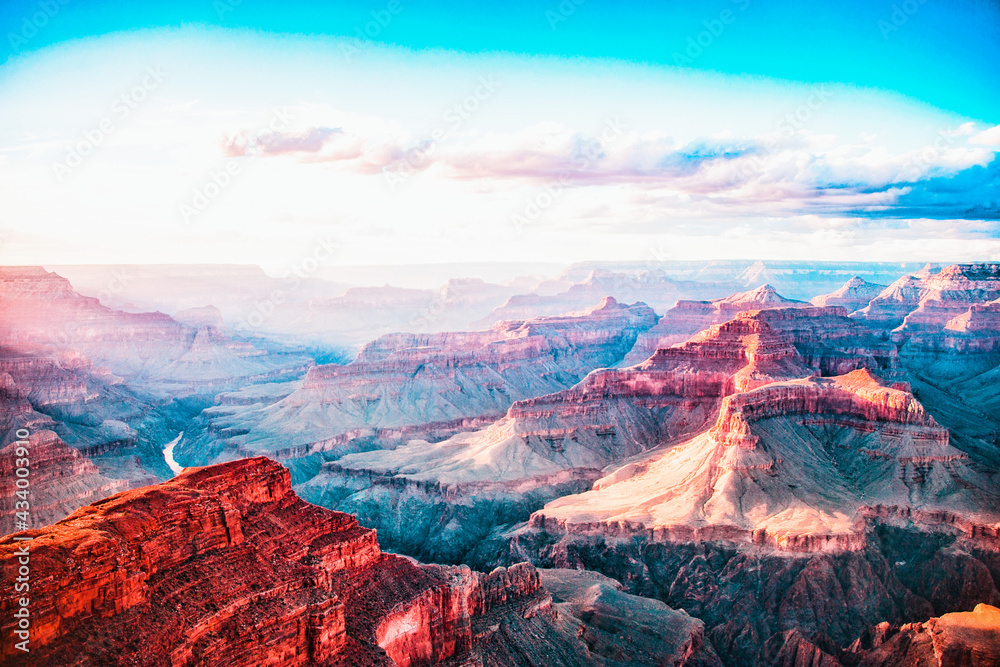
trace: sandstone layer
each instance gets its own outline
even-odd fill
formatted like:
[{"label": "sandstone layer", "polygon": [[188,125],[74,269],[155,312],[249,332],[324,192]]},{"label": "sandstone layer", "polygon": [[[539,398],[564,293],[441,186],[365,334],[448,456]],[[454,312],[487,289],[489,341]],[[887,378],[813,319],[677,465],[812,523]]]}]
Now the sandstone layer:
[{"label": "sandstone layer", "polygon": [[797,631],[789,631],[789,636],[774,663],[775,667],[843,667],[856,665],[862,667],[1000,667],[1000,608],[985,604],[978,604],[972,611],[950,613],[921,622],[916,622],[894,627],[882,622],[873,630],[870,642],[858,642],[847,650],[825,644],[826,652],[816,644],[824,645],[822,636],[812,642]]},{"label": "sandstone layer", "polygon": [[868,305],[857,310],[855,316],[883,328],[896,330],[896,339],[904,342],[909,335],[939,331],[949,320],[967,311],[971,306],[997,299],[1000,295],[1000,263],[985,262],[981,263],[951,265],[939,270],[926,269],[915,274],[903,276],[870,301]]},{"label": "sandstone layer", "polygon": [[[154,483],[171,475],[162,458],[160,443],[170,438],[170,419],[180,410],[130,385],[104,367],[96,366],[79,352],[55,350],[47,346],[19,345],[15,347],[0,346],[0,443],[7,445],[14,441],[16,432],[26,428],[31,434],[46,430],[57,432],[61,441],[97,465],[104,477],[128,480],[132,486]],[[61,518],[53,515],[49,520]]]},{"label": "sandstone layer", "polygon": [[627,366],[642,362],[655,352],[658,348],[671,346],[685,341],[693,335],[713,325],[728,321],[743,311],[805,306],[805,303],[784,298],[770,285],[762,285],[756,289],[709,301],[679,300],[675,306],[666,312],[656,325],[640,335],[635,344],[621,365]]},{"label": "sandstone layer", "polygon": [[557,497],[584,491],[596,480],[625,465],[637,465],[655,449],[673,446],[709,429],[717,420],[724,397],[772,382],[872,368],[891,378],[898,372],[895,345],[848,317],[842,308],[795,308],[743,312],[735,320],[711,327],[682,346],[661,349],[642,364],[631,368],[595,370],[573,388],[514,403],[503,418],[480,430],[462,433],[434,443],[420,438],[391,450],[378,450],[348,454],[325,464],[301,489],[312,501],[356,514],[369,525],[377,527],[391,546],[427,558],[457,563],[497,526],[515,524]]},{"label": "sandstone layer", "polygon": [[[187,470],[169,482],[113,496],[81,509],[49,528],[22,532],[0,539],[0,555],[6,568],[27,550],[30,572],[30,653],[20,652],[8,641],[0,649],[4,664],[53,665],[430,665],[453,660],[478,664],[543,665],[595,664],[585,643],[565,629],[533,566],[524,564],[482,575],[467,568],[425,566],[380,551],[374,532],[359,526],[355,518],[304,503],[292,492],[288,470],[262,457],[205,468]],[[693,651],[700,626],[693,621],[677,629],[677,643]],[[12,637],[15,599],[7,595],[1,604],[4,637]]]},{"label": "sandstone layer", "polygon": [[703,430],[716,418],[722,398],[775,381],[846,372],[870,366],[891,377],[896,371],[895,347],[846,317],[843,308],[795,308],[742,313],[730,322],[709,328],[682,346],[662,348],[640,365],[624,369],[601,369],[590,374],[577,385],[560,392],[515,402],[503,418],[481,431],[460,434],[439,443],[416,441],[392,451],[377,451],[348,455],[337,461],[342,467],[378,470],[418,480],[434,480],[447,484],[479,482],[512,483],[569,470],[595,470]]},{"label": "sandstone layer", "polygon": [[841,377],[775,382],[725,398],[714,428],[690,441],[666,449],[661,455],[625,466],[596,482],[592,491],[555,500],[534,515],[530,524],[551,531],[603,532],[609,535],[647,534],[653,540],[727,540],[794,550],[863,549],[865,524],[876,508],[888,518],[888,508],[905,508],[909,520],[932,525],[954,521],[934,515],[934,510],[966,517],[965,531],[998,539],[1000,532],[999,500],[988,478],[968,465],[968,455],[950,446],[948,435],[907,391],[883,386],[863,369]]}]

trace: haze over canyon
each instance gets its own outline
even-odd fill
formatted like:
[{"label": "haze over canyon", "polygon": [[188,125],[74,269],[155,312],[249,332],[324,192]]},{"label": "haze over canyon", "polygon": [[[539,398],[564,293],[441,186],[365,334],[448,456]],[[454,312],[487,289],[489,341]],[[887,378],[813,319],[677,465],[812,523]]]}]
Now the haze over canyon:
[{"label": "haze over canyon", "polygon": [[[716,261],[586,264],[502,280],[452,279],[435,288],[378,287],[315,277],[290,293],[264,322],[247,323],[280,282],[254,266],[9,266],[0,268],[0,472],[9,481],[30,457],[30,510],[5,493],[0,551],[6,568],[30,543],[31,651],[0,646],[5,665],[757,665],[1000,665],[1000,263],[930,264]],[[15,637],[19,600],[0,600],[3,637]]]}]

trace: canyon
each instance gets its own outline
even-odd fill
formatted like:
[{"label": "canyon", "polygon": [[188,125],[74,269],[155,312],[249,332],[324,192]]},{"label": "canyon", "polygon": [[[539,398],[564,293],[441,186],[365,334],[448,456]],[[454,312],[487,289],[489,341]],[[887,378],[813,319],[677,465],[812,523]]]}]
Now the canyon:
[{"label": "canyon", "polygon": [[[428,665],[451,659],[510,665],[614,664],[589,656],[598,638],[587,634],[594,612],[611,595],[616,603],[641,607],[641,602],[603,579],[598,600],[587,599],[587,582],[577,582],[572,573],[546,575],[559,584],[560,604],[555,606],[536,569],[525,563],[480,574],[467,568],[424,565],[380,551],[374,531],[362,528],[354,518],[305,503],[293,493],[288,470],[262,457],[185,471],[168,482],[115,495],[81,509],[50,527],[8,535],[0,540],[3,562],[31,551],[31,652],[21,653],[8,641],[0,650],[4,664],[45,665],[115,664],[124,652],[133,665]],[[675,644],[660,648],[676,664],[703,653],[704,658],[686,664],[717,664],[717,658],[702,643],[702,624],[664,607],[654,620]],[[15,599],[0,601],[5,637],[12,634]],[[648,656],[635,656],[634,664],[654,664]]]},{"label": "canyon", "polygon": [[229,337],[213,326],[193,326],[181,323],[160,312],[131,313],[108,309],[96,299],[78,294],[66,279],[37,267],[0,267],[0,342],[9,347],[34,346],[81,355],[93,364],[121,377],[143,385],[147,392],[160,396],[182,392],[212,391],[245,383],[296,375],[311,366],[311,361],[302,355],[284,354],[255,348],[252,344]]},{"label": "canyon", "polygon": [[485,428],[434,442],[415,440],[394,449],[352,453],[323,465],[318,474],[301,487],[307,499],[358,514],[365,522],[378,528],[392,546],[398,543],[418,557],[459,561],[497,526],[525,520],[545,502],[584,490],[611,472],[620,477],[645,465],[642,460],[658,449],[671,448],[711,427],[728,397],[774,382],[872,368],[890,378],[899,373],[896,347],[847,317],[843,308],[794,308],[748,311],[723,324],[710,327],[681,346],[663,348],[634,368],[595,370],[573,388],[513,403],[505,416]]},{"label": "canyon", "polygon": [[[108,478],[101,475],[96,465],[77,450],[68,446],[52,431],[43,430],[32,433],[25,439],[33,469],[30,516],[38,526],[54,523],[84,505],[129,488],[130,480]],[[23,466],[15,465],[18,459],[25,458],[17,454],[19,446],[16,441],[0,450],[0,475],[7,480],[16,479],[15,470]],[[0,507],[4,520],[4,534],[14,532],[15,503],[18,498],[15,494],[9,494],[0,499]]]},{"label": "canyon", "polygon": [[[40,267],[9,267],[0,271],[0,469],[12,473],[16,430],[31,431],[34,548],[62,544],[37,562],[54,573],[37,628],[57,664],[111,664],[123,651],[142,664],[503,664],[843,665],[993,663],[1000,598],[1000,421],[1000,264],[897,266],[848,264],[822,270],[782,263],[664,264],[660,266],[579,265],[551,279],[525,278],[494,286],[464,279],[447,283],[437,303],[426,292],[309,281],[283,312],[303,334],[237,325],[270,279],[248,270],[232,281],[224,268],[199,268],[212,288],[195,279],[164,292],[161,312],[148,312],[150,288],[92,298]],[[58,570],[64,554],[80,549],[99,563],[92,571]],[[320,329],[349,311],[356,317],[324,341]]]},{"label": "canyon", "polygon": [[593,308],[559,316],[500,322],[486,331],[384,335],[365,346],[350,365],[331,364],[314,367],[287,394],[270,402],[262,401],[240,406],[236,400],[203,412],[207,425],[200,438],[185,438],[177,447],[178,456],[196,464],[256,453],[276,454],[284,459],[346,449],[349,442],[364,439],[381,442],[434,434],[448,434],[498,417],[516,400],[560,390],[576,383],[593,368],[614,365],[631,348],[640,332],[654,325],[656,314],[644,304],[623,305],[609,297]]},{"label": "canyon", "polygon": [[783,297],[771,285],[764,285],[754,290],[737,293],[726,297],[709,301],[691,301],[679,300],[674,307],[667,311],[656,325],[642,334],[621,364],[625,366],[641,363],[660,348],[685,342],[693,335],[713,325],[728,321],[742,311],[788,307],[805,306],[805,303]]}]

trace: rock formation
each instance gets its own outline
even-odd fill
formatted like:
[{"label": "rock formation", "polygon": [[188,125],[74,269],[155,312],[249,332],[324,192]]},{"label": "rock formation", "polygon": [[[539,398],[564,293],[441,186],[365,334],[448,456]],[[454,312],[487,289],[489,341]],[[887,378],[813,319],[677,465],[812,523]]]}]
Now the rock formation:
[{"label": "rock formation", "polygon": [[[787,643],[786,656],[822,661],[826,655],[840,660],[847,651],[870,649],[880,634],[879,626],[897,627],[957,611],[972,610],[977,604],[1000,605],[1000,569],[995,542],[956,534],[943,525],[940,532],[903,525],[874,524],[866,548],[858,550],[831,549],[813,552],[790,552],[707,539],[672,542],[651,541],[643,535],[553,534],[529,526],[483,544],[479,552],[485,563],[531,560],[536,566],[595,570],[623,582],[629,592],[659,599],[705,622],[705,638],[726,666],[772,665]],[[845,667],[856,663],[845,659]]]},{"label": "rock formation", "polygon": [[[464,568],[425,566],[380,551],[374,532],[360,527],[352,517],[306,504],[292,493],[288,470],[261,457],[200,469],[189,469],[167,483],[119,494],[87,506],[51,527],[22,532],[0,539],[3,563],[16,562],[18,553],[30,553],[30,653],[19,652],[11,640],[0,646],[0,657],[6,665],[102,664],[189,665],[432,665],[451,659],[510,665],[589,665],[587,644],[560,627],[574,625],[560,619],[534,568],[526,564],[483,574]],[[691,620],[671,638],[688,653],[698,649],[699,625]],[[17,599],[7,595],[0,604],[4,637],[13,637]]]},{"label": "rock formation", "polygon": [[[32,433],[19,445],[17,440],[0,450],[0,477],[10,481],[9,490],[0,500],[0,510],[4,523],[0,528],[0,533],[8,534],[16,530],[15,512],[27,507],[28,527],[41,527],[59,520],[78,508],[100,499],[129,488],[128,480],[112,479],[100,475],[96,466],[77,451],[63,443],[54,432],[45,430]],[[14,505],[21,498],[14,493],[15,469],[24,467],[28,469],[29,492],[26,498],[28,505]],[[26,465],[18,461],[27,461]]]},{"label": "rock formation", "polygon": [[553,605],[563,623],[567,624],[571,633],[582,638],[598,664],[613,665],[699,665],[705,667],[721,664],[711,647],[705,643],[703,623],[683,612],[672,610],[662,602],[625,593],[620,582],[597,573],[583,570],[555,569],[538,570],[543,585],[552,595]]},{"label": "rock formation", "polygon": [[[352,364],[319,366],[310,370],[298,389],[270,405],[248,409],[232,405],[210,411],[209,434],[201,440],[180,443],[179,461],[208,462],[212,457],[268,453],[287,458],[341,448],[347,442],[363,438],[389,440],[451,433],[491,422],[506,411],[513,401],[570,387],[595,367],[609,366],[619,361],[633,344],[638,334],[655,323],[655,313],[644,304],[623,305],[607,298],[597,306],[582,312],[522,321],[501,322],[489,331],[428,334],[391,334],[369,343]],[[212,449],[213,432],[225,435],[225,453]]]},{"label": "rock formation", "polygon": [[870,301],[868,305],[855,311],[853,315],[883,329],[892,329],[900,325],[908,314],[919,306],[921,293],[923,289],[923,280],[912,275],[902,277],[890,285],[877,296]]},{"label": "rock formation", "polygon": [[[154,483],[170,474],[163,461],[159,444],[169,431],[166,422],[171,408],[141,391],[133,389],[106,368],[96,367],[78,352],[67,351],[59,352],[47,346],[22,345],[16,347],[0,346],[0,440],[5,445],[14,441],[16,432],[23,428],[32,433],[48,430],[57,433],[60,441],[93,462],[106,478],[127,480],[133,486]],[[51,514],[47,521],[62,518]]]},{"label": "rock formation", "polygon": [[693,335],[715,324],[719,324],[731,320],[741,311],[807,306],[805,303],[784,298],[770,285],[763,285],[753,290],[710,301],[694,301],[682,300],[664,314],[656,325],[639,336],[638,340],[621,365],[626,366],[642,362],[655,352],[658,348],[671,346],[685,341]]},{"label": "rock formation", "polygon": [[946,325],[949,320],[967,311],[971,306],[1000,298],[1000,263],[988,262],[984,263],[951,265],[935,272],[928,270],[900,278],[872,300],[869,305],[856,311],[855,316],[882,328],[897,330],[896,340],[903,341],[912,334],[938,331]]},{"label": "rock formation", "polygon": [[887,288],[887,286],[875,283],[871,283],[858,276],[854,276],[839,289],[831,293],[814,297],[811,301],[813,305],[822,307],[827,306],[842,306],[850,313],[867,306],[875,298]]},{"label": "rock formation", "polygon": [[503,319],[523,319],[581,309],[607,295],[624,302],[643,301],[659,313],[672,309],[678,299],[691,300],[716,299],[765,284],[773,285],[781,294],[797,299],[805,299],[836,289],[853,276],[860,276],[874,283],[889,282],[902,272],[917,271],[919,263],[852,263],[777,261],[760,262],[732,260],[697,261],[664,261],[642,262],[589,262],[572,265],[557,277],[538,284],[530,292],[517,294],[476,324],[485,328]]},{"label": "rock formation", "polygon": [[[351,364],[336,352],[315,352],[322,363],[306,372],[298,356],[235,340],[223,327],[231,307],[203,307],[204,298],[168,310],[176,315],[111,311],[40,268],[0,270],[0,434],[8,446],[19,427],[32,431],[32,538],[32,664],[147,664],[458,665],[816,665],[992,664],[1000,596],[1000,394],[1000,263],[967,264],[916,271],[883,289],[854,275],[770,263],[662,268],[577,267],[509,302],[504,312],[519,316],[486,330],[431,333],[455,314],[477,310],[504,290],[456,280],[436,297],[426,290],[362,288],[294,300],[285,312],[314,334],[339,313],[352,312],[358,333],[392,322],[395,330],[368,343]],[[572,310],[612,293],[664,308],[678,298],[713,298],[722,285],[765,280],[798,297],[834,289],[809,304],[783,299],[769,286],[714,301],[681,301],[659,321],[648,306],[607,299],[584,311],[537,318],[539,312]],[[169,474],[160,449],[184,430],[174,453],[182,465],[243,459],[181,473],[167,484],[137,489]],[[381,552],[371,527],[389,550],[447,565],[429,566]],[[17,448],[0,449],[0,473],[10,478]],[[47,529],[38,525],[115,491]],[[0,541],[5,560],[20,546],[9,535]],[[9,600],[1,603],[6,634],[13,618]],[[291,470],[257,457],[257,452],[285,461]],[[892,278],[860,270],[872,282]]]},{"label": "rock formation", "polygon": [[775,667],[845,667],[849,666],[870,667],[994,667],[1000,665],[1000,608],[980,603],[971,612],[954,612],[922,622],[914,622],[895,627],[884,621],[872,631],[871,646],[865,647],[860,640],[846,650],[833,646],[826,646],[826,652],[797,631],[788,631],[786,640],[774,663]]},{"label": "rock formation", "polygon": [[1000,608],[979,603],[972,611],[951,613],[920,623],[907,624],[897,629],[883,626],[878,629],[881,645],[873,649],[844,657],[851,663],[867,667],[881,666],[888,667],[901,667],[915,665],[935,665],[941,667],[962,667],[966,666],[989,667],[1000,666]]},{"label": "rock formation", "polygon": [[146,391],[167,395],[217,389],[251,381],[301,374],[311,363],[302,356],[270,353],[229,337],[212,326],[194,327],[183,324],[161,313],[128,313],[103,307],[96,298],[84,297],[74,292],[68,280],[38,267],[0,267],[0,344],[10,347],[43,346],[55,351],[82,354],[96,365],[106,367],[123,378],[142,383]]},{"label": "rock formation", "polygon": [[[905,353],[913,355],[926,356],[941,352],[966,356],[989,354],[1000,350],[1000,298],[984,303],[974,303],[965,311],[949,319],[940,327],[941,321],[949,313],[941,314],[932,325],[928,324],[919,331],[914,331],[914,327],[907,328],[905,324],[896,335],[901,336],[906,335]],[[955,363],[963,363],[958,358]],[[911,322],[909,315],[906,322]],[[917,311],[910,315],[916,315]]]},{"label": "rock formation", "polygon": [[655,540],[721,540],[751,543],[793,550],[862,548],[866,519],[873,517],[870,508],[906,508],[908,519],[933,524],[950,520],[934,516],[934,511],[963,515],[992,537],[1000,533],[999,501],[987,478],[966,465],[969,456],[949,445],[948,435],[907,391],[883,386],[864,369],[841,377],[776,382],[724,398],[715,427],[686,443],[667,448],[662,454],[628,465],[597,481],[592,492],[556,499],[534,514],[530,524],[551,531],[598,531],[612,535],[645,534]]},{"label": "rock formation", "polygon": [[652,271],[640,271],[635,274],[594,269],[577,279],[568,277],[552,281],[558,291],[550,294],[544,288],[532,293],[514,295],[475,324],[482,327],[489,327],[498,322],[509,320],[522,320],[580,310],[608,296],[622,302],[640,301],[661,312],[672,306],[678,297],[692,292],[696,294],[721,291],[717,287],[703,284],[681,283],[660,272]]},{"label": "rock formation", "polygon": [[898,340],[904,340],[912,334],[939,332],[953,318],[961,315],[974,306],[1000,298],[1000,263],[951,265],[924,280],[918,305],[906,317],[895,333]]},{"label": "rock formation", "polygon": [[392,451],[348,455],[339,461],[344,467],[371,467],[417,479],[434,479],[448,484],[477,481],[515,482],[570,469],[597,469],[700,430],[716,418],[719,402],[726,396],[774,381],[845,372],[870,367],[892,376],[896,366],[895,348],[849,319],[842,308],[794,308],[746,312],[729,322],[709,328],[682,346],[661,348],[645,362],[632,368],[596,370],[574,387],[558,392],[515,402],[504,417],[480,432],[460,434],[440,443],[415,442]]},{"label": "rock formation", "polygon": [[526,520],[531,512],[559,496],[578,492],[630,459],[679,443],[713,426],[724,397],[776,381],[874,368],[888,377],[896,374],[895,346],[846,316],[844,309],[807,307],[746,312],[729,322],[709,328],[680,347],[661,348],[644,363],[631,368],[596,370],[575,386],[556,393],[515,402],[504,417],[480,430],[462,433],[440,441],[414,440],[398,448],[349,454],[327,464],[301,490],[314,502],[354,513],[381,531],[388,544],[428,558],[458,560],[496,525]]}]

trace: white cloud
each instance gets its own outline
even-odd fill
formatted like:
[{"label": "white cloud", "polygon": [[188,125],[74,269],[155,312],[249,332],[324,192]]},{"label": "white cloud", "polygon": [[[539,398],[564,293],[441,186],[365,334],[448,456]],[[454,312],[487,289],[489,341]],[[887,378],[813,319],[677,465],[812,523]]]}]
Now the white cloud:
[{"label": "white cloud", "polygon": [[990,146],[1000,146],[1000,125],[998,125],[978,133],[970,139],[970,143],[987,145]]},{"label": "white cloud", "polygon": [[[935,180],[955,177],[995,159],[1000,131],[871,92],[837,88],[826,103],[794,128],[787,118],[811,96],[810,88],[622,66],[593,75],[585,64],[501,56],[474,58],[373,49],[370,59],[347,66],[324,42],[274,45],[263,59],[250,36],[219,35],[211,47],[185,32],[108,38],[54,49],[6,65],[0,80],[0,165],[2,222],[0,260],[7,263],[94,261],[261,261],[274,264],[331,225],[345,233],[345,255],[370,263],[496,259],[645,258],[649,242],[666,235],[690,256],[852,256],[851,245],[917,253],[933,238],[989,249],[997,229],[968,221],[873,227],[871,216],[905,208],[911,218],[954,217],[940,202],[991,201],[975,189],[990,186],[989,174],[953,193],[929,192]],[[151,96],[115,127],[61,183],[51,165],[99,123],[122,90],[128,90],[150,60],[161,63],[168,75]],[[233,160],[240,171],[186,227],[177,211]],[[500,87],[465,116],[450,114],[490,74]],[[555,184],[557,193],[527,228],[517,230],[510,221]],[[399,187],[389,188],[383,169],[401,171],[418,148],[425,152]],[[269,128],[277,109],[290,116],[286,127]]]}]

